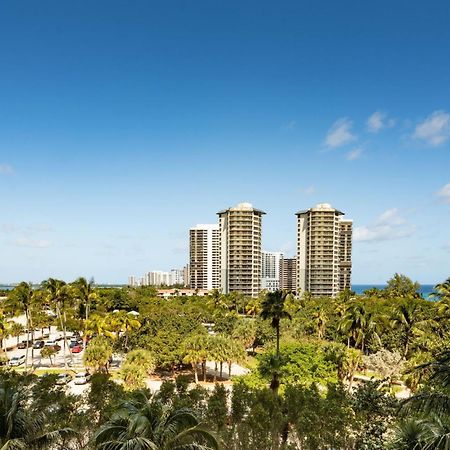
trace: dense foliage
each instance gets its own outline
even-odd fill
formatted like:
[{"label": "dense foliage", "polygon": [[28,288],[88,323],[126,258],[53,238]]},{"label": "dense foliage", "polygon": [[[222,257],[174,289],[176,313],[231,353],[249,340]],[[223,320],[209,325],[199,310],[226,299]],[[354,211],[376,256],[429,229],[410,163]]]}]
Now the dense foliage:
[{"label": "dense foliage", "polygon": [[[73,396],[62,386],[56,385],[56,375],[32,376],[27,364],[23,375],[4,369],[0,374],[0,448],[69,449],[221,448],[225,450],[311,450],[440,449],[450,448],[450,347],[450,279],[437,285],[431,302],[418,294],[420,286],[403,275],[395,274],[384,289],[370,289],[360,296],[345,291],[335,298],[313,298],[305,292],[300,298],[280,292],[249,299],[237,293],[222,295],[216,291],[205,297],[158,298],[153,288],[99,288],[81,277],[72,284],[49,278],[37,289],[24,282],[9,293],[0,316],[0,339],[18,335],[26,329],[32,338],[35,329],[56,326],[67,336],[71,332],[79,333],[87,347],[84,353],[84,363],[94,374],[90,386],[82,396]],[[251,373],[234,378],[233,383],[211,384],[228,379],[235,363],[248,368]],[[158,392],[153,394],[146,390],[148,376],[174,379],[164,382]],[[55,358],[50,349],[41,352],[41,365],[53,366]],[[21,328],[11,318],[24,314],[26,325]],[[113,353],[121,362],[120,368],[109,368]],[[413,393],[407,401],[398,400],[394,393]],[[67,370],[71,355],[68,351],[64,358]],[[35,351],[27,342],[26,353]]]}]

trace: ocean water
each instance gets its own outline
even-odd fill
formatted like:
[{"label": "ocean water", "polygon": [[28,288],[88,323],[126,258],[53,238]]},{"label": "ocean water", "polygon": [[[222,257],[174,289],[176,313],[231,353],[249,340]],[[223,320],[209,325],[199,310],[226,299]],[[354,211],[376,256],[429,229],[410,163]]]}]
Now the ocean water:
[{"label": "ocean water", "polygon": [[[386,285],[378,284],[352,284],[352,290],[358,295],[362,294],[366,290],[374,287],[380,289],[386,288]],[[425,284],[421,286],[419,292],[422,294],[423,298],[427,299],[433,291],[434,285]],[[14,285],[0,285],[0,290],[10,290],[14,288]],[[122,287],[122,285],[117,285],[116,287]]]},{"label": "ocean water", "polygon": [[[357,294],[362,294],[365,290],[376,287],[374,288],[382,289],[386,287],[386,285],[374,284],[353,284],[352,286],[352,290]],[[434,289],[434,285],[424,284],[425,285],[421,285],[421,287],[419,291],[425,299],[429,298],[430,294],[432,293]]]}]

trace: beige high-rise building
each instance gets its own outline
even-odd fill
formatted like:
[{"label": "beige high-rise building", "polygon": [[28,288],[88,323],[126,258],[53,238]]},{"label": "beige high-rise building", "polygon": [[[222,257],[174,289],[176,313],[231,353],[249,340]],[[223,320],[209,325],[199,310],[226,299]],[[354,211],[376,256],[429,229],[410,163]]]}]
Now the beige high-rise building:
[{"label": "beige high-rise building", "polygon": [[352,220],[347,220],[341,219],[340,224],[340,291],[347,289],[351,289],[352,256],[352,232],[353,224]]},{"label": "beige high-rise building", "polygon": [[285,290],[289,292],[296,292],[297,272],[297,258],[285,258],[283,257],[280,262],[280,273],[279,277],[280,283],[280,289]]},{"label": "beige high-rise building", "polygon": [[206,289],[208,290],[220,288],[220,232],[218,224],[200,224],[190,229],[190,260],[189,264],[190,270],[189,284],[192,289]]},{"label": "beige high-rise building", "polygon": [[263,211],[256,209],[249,203],[241,203],[236,206],[219,212],[219,218],[221,249],[220,253],[221,257],[220,267],[221,277],[221,289],[223,293],[229,293],[235,291],[254,297],[258,296],[261,288],[261,254],[262,220]]},{"label": "beige high-rise building", "polygon": [[296,213],[298,226],[297,235],[297,287],[298,293],[308,292],[315,296],[335,296],[342,290],[351,288],[351,255],[352,221],[341,219],[344,213],[334,208],[330,204],[322,203],[308,210]]}]

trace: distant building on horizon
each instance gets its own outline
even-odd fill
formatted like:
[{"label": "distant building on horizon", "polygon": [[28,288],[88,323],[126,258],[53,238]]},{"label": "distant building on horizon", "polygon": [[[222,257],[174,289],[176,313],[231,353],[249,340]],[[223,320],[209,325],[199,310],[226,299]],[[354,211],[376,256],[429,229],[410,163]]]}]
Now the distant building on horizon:
[{"label": "distant building on horizon", "polygon": [[185,286],[184,275],[184,269],[173,269],[169,272],[163,271],[151,271],[146,273],[138,279],[134,276],[128,276],[128,285],[132,287],[145,286],[171,286],[178,285]]},{"label": "distant building on horizon", "polygon": [[220,288],[220,230],[218,224],[200,224],[190,228],[189,235],[189,251],[190,255],[189,262],[189,286],[193,289],[204,289],[211,290]]},{"label": "distant building on horizon", "polygon": [[326,203],[321,203],[312,208],[297,212],[297,290],[300,295],[304,292],[308,292],[315,296],[335,296],[344,289],[351,289],[351,271],[352,261],[351,257],[352,245],[352,221],[342,219],[344,213],[332,207]]},{"label": "distant building on horizon", "polygon": [[280,272],[279,277],[280,289],[285,290],[289,292],[295,293],[297,290],[297,258],[285,258],[283,257],[280,262]]},{"label": "distant building on horizon", "polygon": [[261,289],[273,292],[280,289],[280,264],[283,257],[283,252],[275,252],[261,251]]},{"label": "distant building on horizon", "polygon": [[240,292],[247,296],[257,297],[261,289],[261,251],[262,229],[262,216],[266,213],[254,207],[249,203],[241,203],[234,207],[218,212],[220,231],[220,269],[221,291],[225,294],[232,292]]}]

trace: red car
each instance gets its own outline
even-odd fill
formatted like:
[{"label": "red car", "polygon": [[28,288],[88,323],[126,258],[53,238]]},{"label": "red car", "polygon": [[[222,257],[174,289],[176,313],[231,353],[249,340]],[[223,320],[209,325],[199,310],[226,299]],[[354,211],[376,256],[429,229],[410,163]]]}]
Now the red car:
[{"label": "red car", "polygon": [[71,353],[79,353],[83,350],[83,346],[81,345],[77,345],[73,346],[70,350],[71,350]]}]

